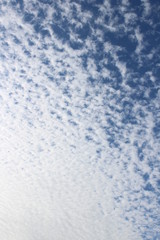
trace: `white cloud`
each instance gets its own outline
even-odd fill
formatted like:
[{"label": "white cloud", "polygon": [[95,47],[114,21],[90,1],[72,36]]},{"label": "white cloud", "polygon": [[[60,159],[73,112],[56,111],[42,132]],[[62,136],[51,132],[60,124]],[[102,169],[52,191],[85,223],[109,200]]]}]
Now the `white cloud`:
[{"label": "white cloud", "polygon": [[[11,4],[2,4],[2,14],[0,18],[0,23],[5,29],[1,31],[2,39],[0,46],[0,75],[1,79],[0,90],[1,113],[0,118],[0,189],[1,193],[0,204],[0,212],[1,220],[0,227],[1,237],[6,240],[18,239],[62,239],[88,240],[123,239],[142,239],[141,235],[147,229],[139,230],[142,222],[147,226],[150,216],[146,220],[142,208],[150,206],[147,202],[143,202],[142,195],[148,194],[141,190],[144,186],[143,175],[147,171],[150,175],[150,182],[154,186],[154,176],[158,176],[157,168],[152,171],[148,163],[149,157],[153,158],[158,151],[158,143],[153,136],[154,118],[148,109],[136,101],[132,102],[129,96],[135,91],[127,85],[127,79],[133,75],[127,67],[127,62],[120,60],[118,52],[124,49],[104,40],[104,30],[119,31],[109,2],[105,1],[99,8],[101,14],[95,22],[93,18],[94,14],[89,11],[82,12],[80,4],[67,1],[62,6],[61,1],[57,1],[62,17],[59,21],[60,29],[63,21],[67,20],[71,25],[69,29],[69,40],[65,41],[53,32],[51,25],[55,19],[56,8],[54,4],[45,4],[35,1],[23,1],[25,10],[34,14],[36,22],[40,6],[44,9],[46,14],[41,27],[48,30],[50,35],[44,37],[40,31],[36,33],[33,23],[25,23],[22,12],[16,10],[16,5],[12,9]],[[122,89],[115,89],[110,85],[100,83],[101,78],[107,78],[111,81],[116,80],[111,78],[113,71],[108,67],[109,63],[117,67],[122,77]],[[91,32],[84,41],[78,39],[76,29],[89,22]],[[135,36],[138,45],[135,53],[140,54],[143,47],[144,37],[137,26]],[[80,48],[75,50],[69,45],[71,40],[83,44]],[[94,55],[98,54],[98,43],[102,45],[103,58],[99,60]],[[144,159],[141,163],[138,157],[137,149],[143,147]],[[137,120],[137,124],[125,123],[123,121],[131,116]],[[132,18],[136,18],[135,14],[129,15],[125,14],[126,26]],[[109,24],[105,26],[104,20],[107,13],[110,18]],[[155,77],[150,70],[147,74],[154,83]],[[155,201],[152,208],[154,215],[157,206]],[[91,19],[98,25],[95,30]],[[127,1],[123,1],[124,6],[128,6]],[[153,193],[149,193],[149,197],[153,199]],[[89,78],[94,78],[94,82],[90,82]],[[72,10],[75,6],[75,16]],[[140,168],[139,172],[134,169]],[[71,24],[75,25],[75,30]]]},{"label": "white cloud", "polygon": [[124,16],[125,20],[125,24],[130,25],[135,25],[135,24],[137,20],[137,15],[134,13],[125,13]]},{"label": "white cloud", "polygon": [[145,16],[150,14],[151,9],[150,2],[149,0],[141,0],[142,3],[144,7],[144,12]]},{"label": "white cloud", "polygon": [[135,51],[137,55],[138,53],[138,56],[141,52],[144,46],[143,45],[143,35],[138,28],[135,30],[135,36],[138,44]]}]

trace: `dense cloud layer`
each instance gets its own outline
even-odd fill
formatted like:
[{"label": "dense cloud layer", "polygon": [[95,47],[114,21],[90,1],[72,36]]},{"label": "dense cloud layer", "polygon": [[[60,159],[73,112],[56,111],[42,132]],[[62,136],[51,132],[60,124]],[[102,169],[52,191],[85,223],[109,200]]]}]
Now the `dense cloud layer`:
[{"label": "dense cloud layer", "polygon": [[0,139],[1,143],[0,154],[0,226],[1,238],[7,240],[54,240],[64,240],[68,239],[81,240],[112,240],[159,239],[160,213],[159,209],[160,201],[160,101],[159,60],[160,50],[159,6],[158,1],[141,0],[133,1],[124,0],[120,1],[94,0],[81,1],[61,0],[13,0],[9,1],[1,0],[0,7],[0,100],[1,105],[0,124]]}]

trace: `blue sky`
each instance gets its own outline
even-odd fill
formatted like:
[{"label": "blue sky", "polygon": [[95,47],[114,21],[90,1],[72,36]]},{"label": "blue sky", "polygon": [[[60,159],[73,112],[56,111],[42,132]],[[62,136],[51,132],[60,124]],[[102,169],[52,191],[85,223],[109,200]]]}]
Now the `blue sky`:
[{"label": "blue sky", "polygon": [[141,240],[160,239],[160,106],[160,13],[160,5],[158,0],[138,0],[134,1],[124,0],[56,0],[14,0],[8,1],[2,0],[0,4],[0,138],[1,145],[0,152],[0,230],[2,238],[6,240],[18,239],[33,240],[64,240],[69,239],[84,240]]}]

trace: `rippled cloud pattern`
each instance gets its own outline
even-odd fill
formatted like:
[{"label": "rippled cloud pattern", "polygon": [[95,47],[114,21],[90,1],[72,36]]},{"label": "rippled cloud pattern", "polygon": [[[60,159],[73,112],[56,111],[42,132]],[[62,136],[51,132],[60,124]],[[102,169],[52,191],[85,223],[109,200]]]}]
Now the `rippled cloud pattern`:
[{"label": "rippled cloud pattern", "polygon": [[84,240],[160,240],[160,235],[160,56],[160,5],[158,0],[138,0],[134,1],[124,0],[26,0],[1,0],[0,5],[0,152],[0,227],[1,239],[10,240]]}]

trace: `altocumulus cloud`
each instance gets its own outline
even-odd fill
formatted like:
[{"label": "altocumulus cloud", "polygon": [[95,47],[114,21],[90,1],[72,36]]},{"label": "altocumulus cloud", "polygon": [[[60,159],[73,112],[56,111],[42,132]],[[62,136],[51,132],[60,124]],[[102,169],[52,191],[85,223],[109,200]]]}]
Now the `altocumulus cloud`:
[{"label": "altocumulus cloud", "polygon": [[0,4],[0,140],[0,228],[1,238],[7,240],[54,240],[64,240],[68,239],[81,240],[123,240],[139,240],[160,239],[160,213],[159,209],[160,201],[160,106],[159,57],[160,53],[159,4],[157,0],[121,1],[93,0],[79,1],[63,0],[14,0],[8,1],[2,0]]}]

